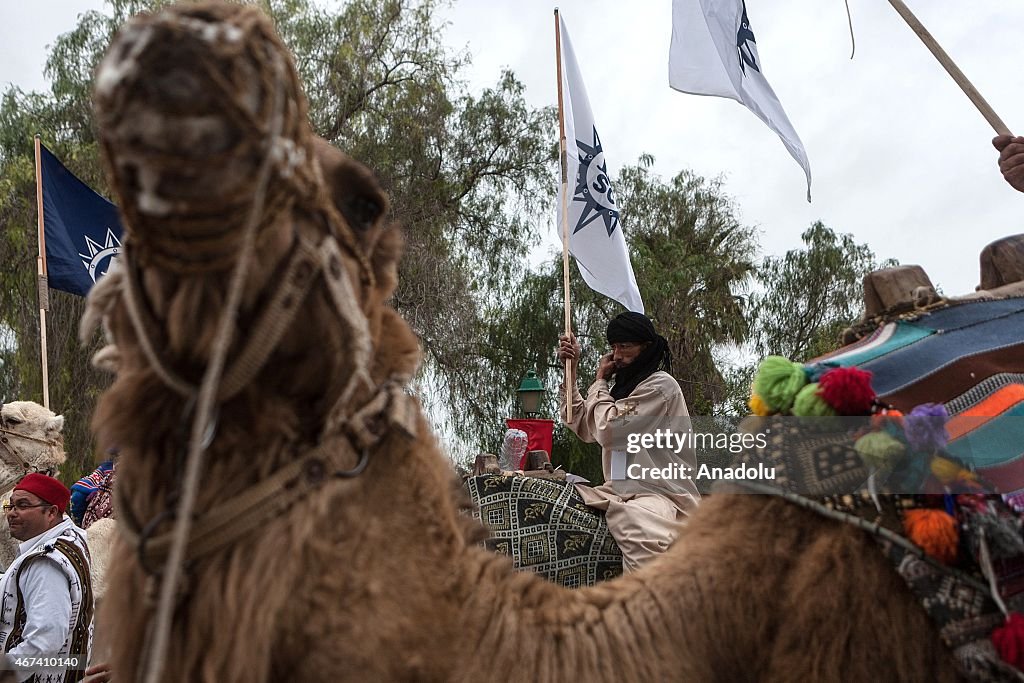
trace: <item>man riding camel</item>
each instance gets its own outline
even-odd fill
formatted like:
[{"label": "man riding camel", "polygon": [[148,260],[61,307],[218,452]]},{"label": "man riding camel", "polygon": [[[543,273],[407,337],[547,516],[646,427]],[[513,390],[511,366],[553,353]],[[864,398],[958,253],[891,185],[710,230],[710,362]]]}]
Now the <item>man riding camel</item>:
[{"label": "man riding camel", "polygon": [[[681,524],[701,498],[692,478],[680,477],[672,480],[646,481],[623,475],[626,457],[623,445],[625,419],[635,415],[647,428],[671,426],[666,420],[689,417],[680,386],[670,373],[671,356],[666,339],[656,332],[650,319],[639,313],[627,312],[615,317],[607,327],[607,340],[612,350],[601,358],[594,382],[584,398],[574,383],[582,348],[575,337],[560,336],[558,359],[572,361],[573,393],[572,420],[566,420],[564,385],[560,410],[563,422],[584,441],[601,443],[604,484],[597,487],[576,485],[588,506],[604,510],[609,529],[622,551],[624,571],[634,571],[644,562],[667,549],[678,534]],[[691,448],[674,455],[679,463],[694,470],[695,458]]]}]

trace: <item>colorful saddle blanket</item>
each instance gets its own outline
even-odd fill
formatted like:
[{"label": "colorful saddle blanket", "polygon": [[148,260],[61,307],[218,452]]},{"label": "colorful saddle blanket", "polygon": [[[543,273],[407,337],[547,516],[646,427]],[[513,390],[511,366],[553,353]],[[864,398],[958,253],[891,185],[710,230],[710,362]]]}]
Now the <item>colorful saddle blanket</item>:
[{"label": "colorful saddle blanket", "polygon": [[[1024,444],[1024,298],[956,303],[940,310],[913,313],[881,326],[871,336],[803,365],[808,382],[823,381],[833,368],[854,368],[871,372],[870,385],[877,400],[872,414],[840,413],[854,417],[800,419],[775,412],[754,425],[769,435],[766,447],[744,454],[743,461],[771,466],[775,476],[770,486],[756,483],[746,486],[758,492],[774,493],[829,516],[829,510],[873,534],[887,557],[922,603],[968,679],[978,681],[1024,680],[1012,647],[998,651],[994,640],[1007,641],[1009,631],[998,633],[1024,610]],[[887,437],[866,444],[868,437]]]},{"label": "colorful saddle blanket", "polygon": [[[919,404],[942,403],[951,418],[947,424],[949,439],[946,451],[996,487],[1016,508],[1024,507],[1024,297],[960,303],[907,320],[887,323],[863,340],[807,363],[809,372],[821,373],[833,367],[856,367],[873,373],[872,386],[879,399],[906,413]],[[942,488],[933,481],[930,491],[940,492]]]},{"label": "colorful saddle blanket", "polygon": [[603,512],[587,506],[572,484],[530,477],[514,476],[484,475],[467,479],[466,486],[476,506],[473,515],[483,523],[491,536],[483,544],[490,550],[509,555],[517,569],[529,569],[553,582],[571,588],[577,588],[622,575],[622,555],[608,529]]}]

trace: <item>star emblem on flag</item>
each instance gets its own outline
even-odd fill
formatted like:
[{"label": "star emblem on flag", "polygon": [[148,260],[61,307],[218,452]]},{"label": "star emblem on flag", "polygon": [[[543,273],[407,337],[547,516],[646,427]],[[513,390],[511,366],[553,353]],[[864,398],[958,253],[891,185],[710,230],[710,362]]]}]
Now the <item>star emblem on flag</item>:
[{"label": "star emblem on flag", "polygon": [[576,140],[579,156],[579,164],[573,201],[583,203],[583,207],[572,234],[574,234],[598,219],[602,220],[609,237],[614,233],[619,221],[619,212],[616,205],[611,181],[607,173],[607,166],[598,133],[595,126],[592,130],[592,142],[588,144],[581,140]]},{"label": "star emblem on flag", "polygon": [[744,0],[742,7],[742,15],[736,41],[738,55],[740,59],[740,64],[741,70],[745,73],[746,66],[748,65],[756,71],[761,72],[757,62],[757,56],[755,51],[756,41],[755,37],[750,25]]},{"label": "star emblem on flag", "polygon": [[100,244],[88,235],[83,235],[86,242],[87,254],[79,253],[83,263],[93,281],[106,274],[113,262],[120,253],[122,246],[120,241],[111,229],[107,228],[104,244]]}]

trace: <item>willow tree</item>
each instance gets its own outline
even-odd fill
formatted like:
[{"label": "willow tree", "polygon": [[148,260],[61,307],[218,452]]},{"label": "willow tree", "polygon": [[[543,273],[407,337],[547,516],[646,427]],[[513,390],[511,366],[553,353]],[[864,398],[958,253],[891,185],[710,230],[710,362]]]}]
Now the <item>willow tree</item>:
[{"label": "willow tree", "polygon": [[842,331],[857,319],[864,309],[862,280],[870,271],[897,264],[894,260],[880,260],[867,244],[858,244],[850,234],[838,234],[818,220],[802,233],[803,248],[789,250],[784,256],[771,256],[764,259],[757,276],[762,288],[752,299],[753,344],[758,356],[776,354],[801,362],[840,347]]}]

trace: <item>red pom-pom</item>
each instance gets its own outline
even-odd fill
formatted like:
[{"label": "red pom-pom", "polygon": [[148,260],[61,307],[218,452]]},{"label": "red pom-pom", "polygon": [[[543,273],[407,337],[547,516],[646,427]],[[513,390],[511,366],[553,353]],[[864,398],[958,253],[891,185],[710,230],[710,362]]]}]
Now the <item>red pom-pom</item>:
[{"label": "red pom-pom", "polygon": [[853,367],[834,368],[826,372],[820,377],[818,394],[824,401],[841,415],[865,415],[870,413],[876,395],[871,386],[872,373]]},{"label": "red pom-pom", "polygon": [[1006,662],[1019,670],[1024,670],[1024,616],[1017,612],[1010,612],[1004,625],[994,629],[991,635],[991,639],[1000,657]]}]

